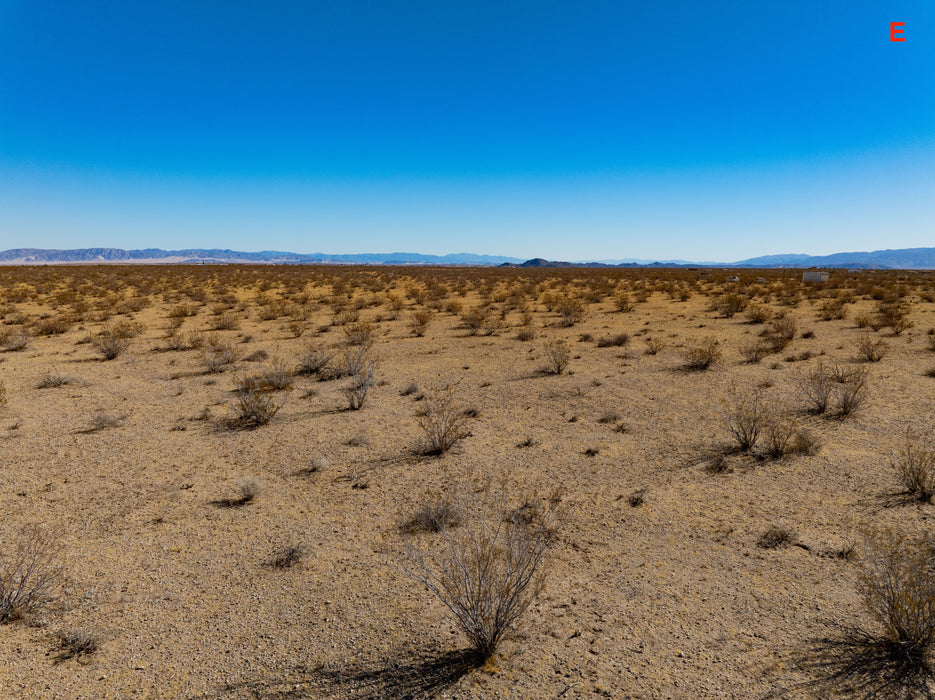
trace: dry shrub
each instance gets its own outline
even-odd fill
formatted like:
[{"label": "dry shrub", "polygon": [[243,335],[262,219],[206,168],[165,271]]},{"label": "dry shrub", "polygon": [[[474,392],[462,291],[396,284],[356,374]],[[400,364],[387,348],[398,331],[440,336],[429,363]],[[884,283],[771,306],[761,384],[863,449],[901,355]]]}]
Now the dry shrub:
[{"label": "dry shrub", "polygon": [[21,351],[27,348],[32,340],[32,336],[24,330],[20,328],[11,328],[0,331],[0,345],[4,350],[12,352]]},{"label": "dry shrub", "polygon": [[504,638],[511,633],[542,587],[545,577],[540,570],[554,533],[551,521],[539,519],[528,524],[510,516],[499,501],[489,505],[475,501],[459,509],[466,514],[464,526],[457,529],[441,521],[438,536],[428,543],[424,537],[418,543],[413,536],[405,537],[405,573],[432,592],[450,611],[467,637],[479,663],[493,655]]},{"label": "dry shrub", "polygon": [[738,313],[743,312],[749,302],[746,298],[738,294],[726,294],[716,300],[716,305],[717,311],[727,318],[731,318]]},{"label": "dry shrub", "polygon": [[607,347],[622,347],[630,342],[630,336],[626,333],[619,333],[612,336],[602,338],[597,341],[597,346],[602,348]]},{"label": "dry shrub", "polygon": [[795,337],[798,330],[798,325],[796,319],[791,316],[782,316],[771,321],[769,325],[773,335],[784,339],[791,342]]},{"label": "dry shrub", "polygon": [[7,397],[7,391],[4,382],[0,379],[0,408],[6,405],[8,400]]},{"label": "dry shrub", "polygon": [[124,352],[129,346],[129,337],[122,334],[121,330],[115,326],[111,326],[102,330],[92,341],[94,347],[104,360],[113,360]]},{"label": "dry shrub", "polygon": [[374,329],[372,324],[368,322],[357,322],[345,325],[344,329],[346,344],[350,346],[369,346],[373,343]]},{"label": "dry shrub", "polygon": [[710,368],[721,356],[721,351],[719,347],[719,341],[715,338],[709,337],[701,340],[692,341],[690,345],[683,350],[683,357],[685,364],[685,368],[694,371],[701,371]]},{"label": "dry shrub", "polygon": [[59,564],[60,550],[58,539],[36,526],[25,526],[14,539],[12,550],[0,554],[0,624],[12,622],[36,611],[53,600],[62,580],[63,571]]},{"label": "dry shrub", "polygon": [[814,640],[801,655],[801,664],[817,678],[809,684],[819,693],[851,697],[878,698],[929,698],[933,696],[932,683],[935,673],[931,660],[935,639],[935,583],[933,553],[929,538],[911,539],[895,531],[880,531],[866,539],[862,552],[859,586],[873,626],[843,625],[835,636]]},{"label": "dry shrub", "polygon": [[417,422],[424,432],[427,440],[426,454],[440,455],[446,452],[469,433],[465,427],[465,414],[454,403],[454,389],[450,384],[437,387],[428,388],[425,394],[425,398],[416,414]]},{"label": "dry shrub", "polygon": [[585,315],[585,308],[582,302],[574,298],[564,298],[557,304],[557,311],[560,317],[560,325],[563,327],[570,327],[582,321]]},{"label": "dry shrub", "polygon": [[525,327],[520,328],[516,335],[517,340],[524,341],[524,342],[534,340],[537,334],[534,328],[527,326],[523,326]]},{"label": "dry shrub", "polygon": [[448,499],[435,499],[431,502],[423,505],[409,518],[400,525],[400,530],[405,534],[428,533],[438,533],[446,529],[460,527],[463,523],[463,517],[459,509]]},{"label": "dry shrub", "polygon": [[350,384],[343,390],[348,401],[350,410],[358,410],[363,407],[368,393],[373,384],[377,361],[370,351],[369,345],[346,345],[343,351],[346,370],[346,374],[351,380]]},{"label": "dry shrub", "polygon": [[757,546],[766,549],[772,549],[785,547],[796,543],[796,537],[794,532],[786,527],[776,526],[770,526],[757,541]]},{"label": "dry shrub", "polygon": [[885,354],[887,347],[886,343],[880,339],[875,341],[869,336],[863,336],[857,342],[858,357],[864,361],[869,362],[879,362]]},{"label": "dry shrub", "polygon": [[834,407],[834,416],[842,420],[852,415],[862,407],[865,401],[867,376],[866,371],[850,371],[846,377],[845,381],[840,382]]},{"label": "dry shrub", "polygon": [[240,328],[241,318],[236,312],[228,311],[214,316],[210,319],[209,324],[211,330],[219,331],[224,330],[235,330]]},{"label": "dry shrub", "polygon": [[488,310],[480,308],[473,308],[461,315],[461,320],[465,327],[469,330],[471,335],[476,335],[485,325],[488,315]]},{"label": "dry shrub", "polygon": [[549,341],[544,348],[545,354],[547,361],[547,365],[544,371],[550,374],[560,375],[566,370],[571,358],[571,349],[564,340],[558,339]]},{"label": "dry shrub", "polygon": [[73,320],[65,316],[58,316],[56,317],[41,319],[36,322],[33,327],[34,333],[39,336],[48,336],[62,334],[68,331],[73,326]]},{"label": "dry shrub", "polygon": [[900,449],[893,451],[890,462],[906,494],[910,495],[919,501],[927,503],[932,501],[935,490],[935,452],[929,440],[923,440],[913,432],[907,431],[903,444]]},{"label": "dry shrub", "polygon": [[327,370],[333,357],[333,353],[308,343],[301,352],[298,365],[296,369],[296,374],[305,375],[319,375]]},{"label": "dry shrub", "polygon": [[58,633],[59,651],[58,661],[62,661],[96,653],[100,647],[100,641],[98,635],[87,629],[79,628]]},{"label": "dry shrub", "polygon": [[168,318],[178,319],[182,319],[195,316],[198,312],[198,308],[191,304],[186,304],[184,303],[173,306],[168,313]]},{"label": "dry shrub", "polygon": [[432,318],[432,313],[426,310],[417,310],[410,315],[409,324],[410,330],[415,337],[423,337]]},{"label": "dry shrub", "polygon": [[764,457],[771,459],[780,459],[788,455],[803,455],[812,454],[817,448],[817,442],[813,435],[800,427],[797,421],[790,416],[776,415],[769,415],[764,418],[762,429],[762,441]]},{"label": "dry shrub", "polygon": [[842,300],[836,299],[829,299],[824,302],[819,309],[819,318],[824,321],[839,320],[846,319],[847,311]]},{"label": "dry shrub", "polygon": [[202,359],[206,369],[210,373],[218,373],[222,372],[237,361],[239,354],[233,345],[213,338],[206,346],[203,353]]},{"label": "dry shrub", "polygon": [[752,364],[758,363],[760,360],[774,352],[772,344],[768,340],[758,339],[745,344],[740,347],[740,354],[745,361]]},{"label": "dry shrub", "polygon": [[237,403],[235,407],[238,424],[244,427],[256,427],[268,424],[281,408],[288,396],[286,394],[278,403],[273,397],[262,381],[255,378],[249,378],[241,381],[237,389]]},{"label": "dry shrub", "polygon": [[618,312],[626,313],[631,311],[635,308],[635,304],[631,299],[629,294],[625,292],[620,292],[614,295],[613,300],[615,306]]},{"label": "dry shrub", "polygon": [[750,304],[746,309],[745,315],[751,324],[762,324],[768,322],[772,317],[772,313],[766,304]]},{"label": "dry shrub", "polygon": [[725,424],[729,434],[737,444],[740,451],[748,452],[754,447],[761,431],[765,412],[759,406],[760,395],[755,392],[748,395],[734,395],[729,398],[727,407],[722,411]]},{"label": "dry shrub", "polygon": [[798,379],[798,385],[800,390],[809,402],[808,412],[819,415],[825,413],[829,407],[836,383],[830,372],[823,363],[819,362],[815,367],[811,368],[805,376]]},{"label": "dry shrub", "polygon": [[645,353],[651,355],[655,355],[657,354],[666,347],[666,342],[660,338],[648,337],[644,341],[646,348]]}]

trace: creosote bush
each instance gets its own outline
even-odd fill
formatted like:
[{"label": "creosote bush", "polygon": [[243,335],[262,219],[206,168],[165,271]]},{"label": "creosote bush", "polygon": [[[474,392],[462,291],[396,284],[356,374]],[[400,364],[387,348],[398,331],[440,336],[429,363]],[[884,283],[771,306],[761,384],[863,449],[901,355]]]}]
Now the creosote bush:
[{"label": "creosote bush", "polygon": [[563,340],[557,339],[548,342],[544,348],[547,364],[544,372],[552,374],[559,375],[563,373],[569,364],[571,357],[571,350],[567,343]]},{"label": "creosote bush", "polygon": [[248,378],[241,381],[237,388],[237,402],[235,409],[238,423],[244,427],[254,427],[267,425],[282,407],[288,395],[287,393],[278,403],[271,393],[271,389],[267,388],[258,378]]},{"label": "creosote bush", "polygon": [[923,440],[913,432],[907,431],[903,444],[899,449],[893,451],[890,463],[906,493],[919,501],[927,503],[932,501],[935,490],[935,451],[928,440]]},{"label": "creosote bush", "polygon": [[125,335],[116,325],[104,329],[91,341],[94,347],[104,360],[113,360],[124,352],[129,347],[129,336]]},{"label": "creosote bush", "polygon": [[36,611],[54,599],[62,580],[63,573],[59,563],[60,551],[58,539],[36,526],[25,526],[11,544],[8,540],[3,542],[4,550],[0,555],[0,624],[12,622]]},{"label": "creosote bush", "polygon": [[932,656],[935,645],[935,584],[933,552],[929,538],[913,539],[894,531],[881,531],[866,538],[862,553],[859,585],[872,625],[842,625],[836,635],[813,641],[802,655],[802,665],[817,677],[811,684],[818,692],[830,691],[839,696],[871,698],[929,698],[933,696],[932,684],[935,679]]},{"label": "creosote bush", "polygon": [[465,515],[464,525],[456,529],[443,520],[437,535],[428,540],[404,535],[405,559],[402,569],[413,579],[430,590],[451,612],[469,641],[479,664],[493,655],[501,642],[515,627],[542,587],[544,579],[540,569],[554,534],[551,523],[540,518],[528,523],[510,516],[501,503],[483,504],[475,501],[460,509]]},{"label": "creosote bush", "polygon": [[762,427],[763,413],[759,405],[759,393],[754,393],[746,396],[734,396],[728,399],[728,404],[723,412],[725,422],[728,432],[737,444],[740,451],[748,452],[755,446]]},{"label": "creosote bush", "polygon": [[710,368],[721,356],[721,351],[719,347],[719,341],[715,338],[709,337],[699,340],[693,341],[688,347],[683,350],[683,357],[685,364],[685,368],[694,371],[701,371]]},{"label": "creosote bush", "polygon": [[450,384],[437,387],[428,388],[416,416],[419,425],[426,435],[427,444],[425,454],[440,455],[446,452],[469,433],[465,426],[465,414],[454,403],[454,389]]}]

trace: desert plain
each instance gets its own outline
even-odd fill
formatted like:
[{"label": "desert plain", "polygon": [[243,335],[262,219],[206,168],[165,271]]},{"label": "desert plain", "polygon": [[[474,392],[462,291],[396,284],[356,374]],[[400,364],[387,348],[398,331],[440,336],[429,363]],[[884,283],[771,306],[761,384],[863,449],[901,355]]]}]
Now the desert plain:
[{"label": "desert plain", "polygon": [[[49,599],[0,626],[0,696],[7,698],[765,698],[847,694],[819,663],[821,643],[850,626],[877,629],[860,583],[869,541],[930,536],[935,506],[907,492],[895,466],[909,434],[925,446],[935,394],[935,273],[832,270],[828,283],[803,283],[801,271],[571,268],[520,269],[387,267],[101,265],[0,268],[0,505],[0,553],[8,563],[29,532],[48,548]],[[415,516],[441,505],[464,511],[454,533],[473,527],[470,504],[495,502],[506,518],[551,516],[549,538],[529,606],[492,657],[473,664],[465,635],[443,602],[407,573],[407,547],[441,547],[440,533],[419,530]],[[421,416],[439,395],[447,396],[459,439],[440,454],[430,454]],[[763,421],[760,439],[746,450],[732,431],[750,409]],[[823,372],[837,374],[828,409],[818,412],[809,394]],[[355,399],[346,363],[365,354],[369,376]],[[847,411],[834,404],[848,376],[860,386]],[[264,416],[242,411],[243,390],[252,391]]]}]

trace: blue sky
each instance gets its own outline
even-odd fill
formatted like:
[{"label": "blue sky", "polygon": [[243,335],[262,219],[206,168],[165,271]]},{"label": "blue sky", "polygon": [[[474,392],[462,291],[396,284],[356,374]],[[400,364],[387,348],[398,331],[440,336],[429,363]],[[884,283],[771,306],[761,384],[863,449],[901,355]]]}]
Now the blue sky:
[{"label": "blue sky", "polygon": [[[730,261],[761,254],[935,246],[935,2],[913,2],[485,2],[360,1],[320,2],[104,2],[58,3],[0,0],[0,247],[215,247],[336,253],[406,251],[439,254],[460,251],[553,259],[666,258]],[[892,21],[906,22],[902,44],[889,41]]]}]

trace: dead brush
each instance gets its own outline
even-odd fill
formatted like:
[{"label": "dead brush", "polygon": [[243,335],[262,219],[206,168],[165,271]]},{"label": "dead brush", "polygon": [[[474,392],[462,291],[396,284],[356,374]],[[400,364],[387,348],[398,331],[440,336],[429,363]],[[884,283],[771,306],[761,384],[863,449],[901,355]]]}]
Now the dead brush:
[{"label": "dead brush", "polygon": [[685,368],[692,371],[701,371],[709,369],[721,356],[722,352],[719,346],[719,341],[715,338],[710,337],[693,341],[682,352]]},{"label": "dead brush", "polygon": [[468,436],[469,432],[466,428],[466,415],[455,403],[454,387],[449,384],[440,386],[428,388],[416,414],[416,419],[426,438],[425,454],[434,455],[444,454],[458,442]]},{"label": "dead brush", "polygon": [[524,524],[508,516],[499,500],[490,505],[476,500],[461,509],[465,514],[464,525],[456,529],[442,522],[438,538],[415,538],[404,533],[405,554],[402,569],[410,578],[433,593],[450,611],[468,639],[478,665],[493,655],[504,638],[512,632],[543,586],[544,576],[540,569],[554,535],[550,521]]},{"label": "dead brush", "polygon": [[299,357],[299,362],[297,367],[295,373],[301,375],[311,375],[315,376],[320,375],[327,370],[334,356],[334,353],[312,344],[307,344],[304,348]]},{"label": "dead brush", "polygon": [[426,310],[418,310],[410,313],[409,323],[409,327],[412,334],[417,337],[423,337],[432,319],[432,313]]},{"label": "dead brush", "polygon": [[100,649],[100,640],[97,634],[85,628],[78,628],[58,633],[59,650],[58,661],[62,661],[92,655]]},{"label": "dead brush", "polygon": [[288,394],[278,401],[271,395],[272,389],[267,388],[261,379],[253,377],[240,380],[237,390],[237,401],[235,405],[236,423],[242,427],[256,427],[267,425],[279,411],[284,404]]},{"label": "dead brush", "polygon": [[932,446],[930,440],[924,440],[912,431],[907,431],[902,445],[899,449],[892,452],[890,463],[906,494],[923,503],[930,503],[935,495],[935,450]]},{"label": "dead brush", "polygon": [[725,401],[726,405],[722,410],[722,416],[729,435],[737,444],[737,448],[742,452],[750,452],[756,444],[763,426],[764,418],[764,412],[759,406],[760,396],[758,392],[745,395],[735,393]]},{"label": "dead brush", "polygon": [[121,333],[120,329],[114,326],[104,328],[92,341],[92,345],[104,360],[112,360],[121,355],[129,346],[129,337]]},{"label": "dead brush", "polygon": [[544,349],[547,364],[543,371],[547,374],[561,375],[566,370],[571,358],[571,350],[566,341],[559,339],[548,341]]},{"label": "dead brush", "polygon": [[866,537],[861,553],[858,584],[872,625],[851,624],[841,625],[836,634],[811,641],[796,660],[815,678],[808,684],[815,693],[868,698],[931,698],[935,670],[932,663],[932,653],[935,648],[935,584],[933,552],[929,538],[911,538],[894,530],[882,530]]},{"label": "dead brush", "polygon": [[456,505],[449,500],[436,498],[418,508],[412,516],[400,524],[400,529],[404,534],[429,533],[437,533],[447,529],[455,528],[461,526],[464,521],[462,514]]},{"label": "dead brush", "polygon": [[857,343],[857,347],[858,357],[862,360],[868,362],[879,362],[885,354],[887,348],[887,344],[881,340],[874,341],[870,336],[862,336]]},{"label": "dead brush", "polygon": [[0,347],[9,352],[16,352],[24,350],[28,347],[32,340],[32,336],[28,332],[21,328],[10,328],[0,331]]},{"label": "dead brush", "polygon": [[4,551],[0,556],[0,624],[5,624],[22,618],[37,611],[45,605],[53,601],[62,582],[63,570],[59,563],[61,554],[59,539],[36,526],[23,527],[12,541],[12,551]]},{"label": "dead brush", "polygon": [[233,344],[226,343],[216,338],[212,338],[205,346],[202,356],[202,360],[207,372],[216,374],[222,372],[236,362],[239,358],[239,354]]}]

